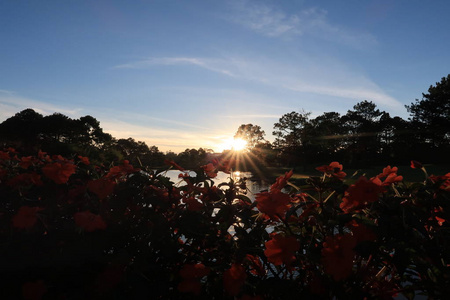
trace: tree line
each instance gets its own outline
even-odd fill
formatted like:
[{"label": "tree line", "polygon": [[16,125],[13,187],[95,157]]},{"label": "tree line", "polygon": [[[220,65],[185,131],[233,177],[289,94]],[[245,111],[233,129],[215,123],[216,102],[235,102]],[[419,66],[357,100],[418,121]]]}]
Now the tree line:
[{"label": "tree line", "polygon": [[[293,167],[327,162],[335,160],[350,166],[387,164],[405,164],[412,159],[433,163],[448,163],[450,150],[450,74],[429,88],[427,93],[422,93],[422,99],[405,106],[411,117],[405,120],[397,116],[393,117],[387,112],[379,110],[373,102],[366,100],[358,103],[344,115],[334,112],[326,112],[314,118],[306,111],[285,113],[274,125],[273,135],[276,139],[271,143],[265,139],[265,133],[259,125],[241,124],[234,137],[247,140],[247,155],[241,155],[243,161],[252,160],[248,165],[273,165]],[[209,149],[189,149],[177,154],[173,152],[162,153],[157,146],[149,146],[144,142],[132,139],[117,139],[103,131],[98,120],[89,115],[74,120],[60,113],[44,116],[31,109],[25,109],[0,124],[0,145],[20,149],[23,154],[35,154],[38,149],[52,154],[71,155],[86,155],[101,163],[114,163],[127,158],[132,164],[158,167],[164,165],[164,160],[169,159],[187,168],[191,168],[205,163],[213,158],[227,157],[230,153],[215,154]]]},{"label": "tree line", "polygon": [[328,162],[334,160],[353,166],[386,164],[384,163],[406,164],[412,159],[433,163],[450,163],[450,74],[428,89],[428,93],[423,93],[421,99],[405,106],[410,115],[407,121],[397,116],[393,117],[387,112],[379,110],[373,102],[365,100],[356,104],[343,115],[336,112],[326,112],[312,119],[310,113],[303,111],[286,113],[274,125],[274,142],[270,143],[265,140],[265,133],[260,126],[251,124],[243,124],[239,128],[235,136],[247,140],[251,152],[263,158],[270,164],[277,164],[291,167]]}]

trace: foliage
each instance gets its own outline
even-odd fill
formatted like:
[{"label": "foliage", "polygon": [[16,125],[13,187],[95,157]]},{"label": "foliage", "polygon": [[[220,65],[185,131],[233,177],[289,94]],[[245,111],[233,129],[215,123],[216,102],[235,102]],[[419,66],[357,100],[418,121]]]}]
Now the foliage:
[{"label": "foliage", "polygon": [[289,165],[293,163],[295,164],[300,162],[298,158],[301,158],[301,150],[306,140],[305,135],[305,127],[308,122],[310,114],[309,112],[294,112],[285,114],[280,118],[278,122],[274,124],[274,130],[272,134],[275,136],[274,147],[280,151],[280,158]]},{"label": "foliage", "polygon": [[440,82],[437,82],[435,86],[430,86],[427,94],[423,93],[422,96],[422,100],[415,99],[417,101],[406,107],[412,116],[411,121],[418,133],[418,137],[424,142],[431,144],[433,147],[446,146],[448,149],[450,142],[450,73],[447,77],[443,77]]},{"label": "foliage", "polygon": [[207,160],[208,154],[208,152],[202,148],[197,149],[199,150],[192,148],[194,149],[187,149],[184,151],[178,154],[175,160],[178,164],[180,164],[187,168],[194,168],[201,164],[205,164]]},{"label": "foliage", "polygon": [[246,141],[247,142],[247,146],[246,147],[251,150],[259,144],[263,144],[265,142],[264,135],[265,137],[265,132],[261,128],[259,125],[247,124],[242,124],[238,129],[234,137],[235,138],[240,138]]},{"label": "foliage", "polygon": [[145,142],[140,141],[136,141],[132,138],[127,139],[121,139],[117,140],[114,144],[110,145],[110,149],[117,149],[121,153],[122,157],[125,157],[133,164],[141,166],[141,165],[150,166],[162,166],[165,158],[163,153],[159,151],[158,147],[154,146],[149,147]]},{"label": "foliage", "polygon": [[316,168],[323,175],[309,178],[300,188],[289,182],[292,171],[278,178],[267,191],[256,194],[253,202],[246,193],[245,181],[230,180],[216,185],[214,179],[218,171],[230,172],[228,162],[215,161],[196,169],[195,176],[173,162],[167,163],[180,170],[181,184],[175,184],[161,173],[146,169],[136,169],[127,160],[110,168],[93,165],[87,157],[78,156],[73,160],[40,152],[36,155],[24,156],[10,148],[0,152],[0,233],[1,237],[0,256],[2,279],[0,285],[3,297],[18,299],[286,299],[294,298],[319,299],[391,299],[400,293],[409,299],[423,293],[434,299],[442,299],[449,293],[450,269],[450,206],[450,173],[440,176],[429,176],[421,164],[414,161],[412,167],[424,172],[425,182],[411,183],[403,180],[396,167],[386,167],[377,177],[348,180],[342,165],[336,162]]},{"label": "foliage", "polygon": [[304,142],[303,137],[303,132],[305,124],[307,124],[310,114],[306,112],[292,112],[283,115],[278,122],[274,124],[274,129],[273,134],[276,138],[274,143],[275,147],[282,148],[298,148]]},{"label": "foliage", "polygon": [[340,114],[335,112],[327,112],[309,121],[306,125],[305,131],[306,135],[305,144],[305,152],[307,155],[308,161],[323,161],[329,159],[330,154],[338,155],[338,152],[345,147],[345,139],[342,137],[346,134],[344,124],[341,120]]}]

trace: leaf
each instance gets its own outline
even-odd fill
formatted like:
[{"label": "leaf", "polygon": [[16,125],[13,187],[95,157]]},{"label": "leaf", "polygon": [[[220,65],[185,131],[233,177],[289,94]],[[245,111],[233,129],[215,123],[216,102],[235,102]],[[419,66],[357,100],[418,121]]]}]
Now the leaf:
[{"label": "leaf", "polygon": [[245,202],[246,204],[251,205],[252,203],[252,201],[247,196],[243,195],[237,195],[236,198],[241,200]]},{"label": "leaf", "polygon": [[221,188],[222,186],[226,186],[230,187],[230,184],[225,182],[221,183],[218,185],[218,188]]}]

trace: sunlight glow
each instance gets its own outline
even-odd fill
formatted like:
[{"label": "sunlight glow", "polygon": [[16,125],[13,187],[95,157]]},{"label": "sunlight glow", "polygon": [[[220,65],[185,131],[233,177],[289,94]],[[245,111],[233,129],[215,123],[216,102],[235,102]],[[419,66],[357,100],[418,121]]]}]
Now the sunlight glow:
[{"label": "sunlight glow", "polygon": [[244,150],[247,144],[248,143],[244,140],[239,138],[231,138],[224,140],[222,144],[218,147],[221,151],[228,150],[240,151]]}]

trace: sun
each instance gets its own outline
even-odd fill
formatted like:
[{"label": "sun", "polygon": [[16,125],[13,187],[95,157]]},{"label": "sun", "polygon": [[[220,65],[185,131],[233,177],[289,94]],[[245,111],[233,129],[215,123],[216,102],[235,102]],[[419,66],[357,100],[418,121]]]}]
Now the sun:
[{"label": "sun", "polygon": [[238,138],[230,138],[225,140],[224,140],[222,144],[219,145],[219,148],[222,150],[220,151],[227,150],[241,151],[245,149],[247,145],[247,143],[245,140]]},{"label": "sun", "polygon": [[245,140],[238,138],[234,139],[233,138],[232,145],[232,150],[239,151],[243,150],[247,146],[247,142]]}]

